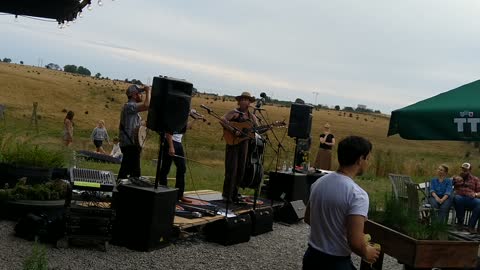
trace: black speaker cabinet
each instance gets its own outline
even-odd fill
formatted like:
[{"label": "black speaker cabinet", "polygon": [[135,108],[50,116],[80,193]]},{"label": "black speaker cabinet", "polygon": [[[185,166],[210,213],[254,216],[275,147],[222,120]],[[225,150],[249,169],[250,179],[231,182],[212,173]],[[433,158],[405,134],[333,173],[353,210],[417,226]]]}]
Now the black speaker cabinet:
[{"label": "black speaker cabinet", "polygon": [[285,205],[280,208],[277,213],[276,218],[281,221],[287,223],[292,224],[297,222],[304,218],[305,211],[306,207],[303,201],[301,200],[296,200],[298,201],[293,201],[285,203]]},{"label": "black speaker cabinet", "polygon": [[311,132],[312,118],[312,111],[313,107],[310,105],[292,103],[290,113],[289,123],[288,130],[288,135],[289,137],[305,139],[309,137]]},{"label": "black speaker cabinet", "polygon": [[242,214],[237,216],[227,218],[210,223],[205,226],[204,231],[206,235],[207,241],[218,243],[226,246],[244,242],[249,242],[252,228],[252,223],[251,218],[249,214]]},{"label": "black speaker cabinet", "polygon": [[159,132],[181,132],[185,130],[190,110],[191,98],[193,85],[186,81],[162,76],[160,77],[154,77],[153,81],[150,105],[148,112],[147,123],[147,127],[152,130]]},{"label": "black speaker cabinet", "polygon": [[272,199],[278,201],[289,201],[302,200],[306,203],[308,199],[307,194],[307,174],[284,172],[270,172],[269,177],[268,185],[267,194],[268,199]]},{"label": "black speaker cabinet", "polygon": [[169,242],[173,234],[173,223],[177,198],[177,190],[164,187],[160,187],[156,189],[152,187],[141,187],[133,185],[119,185],[114,193],[114,206],[116,209],[116,221],[114,229],[114,243],[126,246],[128,248],[141,251],[149,251],[163,246]]},{"label": "black speaker cabinet", "polygon": [[265,208],[258,208],[249,212],[252,221],[252,225],[251,236],[255,236],[272,231],[273,231],[273,219],[274,221],[273,211],[272,207],[267,207]]}]

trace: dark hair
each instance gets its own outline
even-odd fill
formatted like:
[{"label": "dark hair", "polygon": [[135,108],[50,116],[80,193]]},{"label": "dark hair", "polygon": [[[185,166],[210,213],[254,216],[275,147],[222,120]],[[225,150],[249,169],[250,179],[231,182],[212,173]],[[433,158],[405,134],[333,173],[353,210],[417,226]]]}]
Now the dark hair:
[{"label": "dark hair", "polygon": [[72,120],[74,116],[74,112],[72,111],[68,111],[66,117],[64,117],[70,120]]},{"label": "dark hair", "polygon": [[366,158],[372,149],[372,145],[370,141],[362,137],[356,136],[349,136],[340,141],[337,151],[338,159],[340,166],[350,166],[354,164],[361,157]]}]

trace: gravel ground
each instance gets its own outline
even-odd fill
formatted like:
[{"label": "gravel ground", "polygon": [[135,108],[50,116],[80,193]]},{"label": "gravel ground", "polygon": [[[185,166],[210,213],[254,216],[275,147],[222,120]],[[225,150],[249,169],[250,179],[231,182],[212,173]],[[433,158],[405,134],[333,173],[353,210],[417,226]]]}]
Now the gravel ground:
[{"label": "gravel ground", "polygon": [[[309,228],[306,224],[302,223],[289,226],[274,223],[274,231],[251,238],[249,242],[226,247],[221,245],[207,242],[199,234],[184,240],[180,240],[164,248],[150,252],[136,252],[123,247],[110,245],[108,252],[104,252],[97,246],[88,246],[65,248],[58,249],[52,246],[48,246],[48,255],[49,269],[178,269],[265,269],[301,269],[301,262],[303,254],[306,248]],[[0,221],[0,269],[22,269],[22,263],[31,253],[33,243],[14,236],[13,230],[15,223],[7,221]],[[397,263],[395,259],[385,255],[383,269],[390,270],[399,270],[403,267]],[[359,268],[360,261],[357,256],[353,256],[354,264]]]}]

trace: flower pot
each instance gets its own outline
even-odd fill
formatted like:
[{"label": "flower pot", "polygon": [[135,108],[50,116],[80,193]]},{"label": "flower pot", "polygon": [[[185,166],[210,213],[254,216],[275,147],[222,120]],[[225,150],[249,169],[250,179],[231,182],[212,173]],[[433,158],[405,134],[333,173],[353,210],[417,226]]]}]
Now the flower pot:
[{"label": "flower pot", "polygon": [[435,267],[440,268],[451,268],[468,269],[476,267],[478,249],[480,242],[474,241],[462,241],[454,240],[450,241],[440,240],[418,240],[375,222],[368,219],[365,223],[365,233],[371,234],[372,241],[381,245],[382,252],[388,254],[407,266],[415,268],[426,268],[430,269]]},{"label": "flower pot", "polygon": [[12,200],[6,202],[2,210],[2,218],[13,220],[17,220],[22,217],[29,213],[32,213],[38,215],[44,214],[50,217],[61,217],[64,213],[64,208],[65,200],[52,200],[48,201],[32,200]]},{"label": "flower pot", "polygon": [[5,163],[0,163],[0,188],[4,188],[7,183],[9,188],[14,187],[17,182],[17,178],[16,178],[11,175],[10,174],[12,170],[12,165]]}]

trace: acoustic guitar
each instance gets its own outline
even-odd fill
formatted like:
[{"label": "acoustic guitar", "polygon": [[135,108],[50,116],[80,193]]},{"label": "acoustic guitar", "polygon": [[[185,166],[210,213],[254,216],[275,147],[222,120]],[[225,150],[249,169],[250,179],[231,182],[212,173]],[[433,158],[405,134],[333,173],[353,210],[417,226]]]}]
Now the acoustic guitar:
[{"label": "acoustic guitar", "polygon": [[[253,123],[246,121],[248,122],[231,122],[227,125],[224,126],[223,133],[223,137],[228,145],[235,145],[248,139],[255,139],[255,132],[262,134],[269,130],[273,127],[279,127],[286,126],[285,121],[276,121],[269,125],[265,125],[259,126],[255,128],[253,127]],[[236,136],[235,134],[237,131],[241,132],[241,136]]]}]

